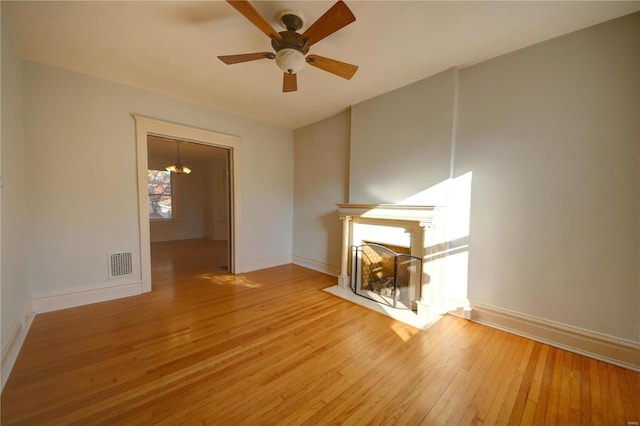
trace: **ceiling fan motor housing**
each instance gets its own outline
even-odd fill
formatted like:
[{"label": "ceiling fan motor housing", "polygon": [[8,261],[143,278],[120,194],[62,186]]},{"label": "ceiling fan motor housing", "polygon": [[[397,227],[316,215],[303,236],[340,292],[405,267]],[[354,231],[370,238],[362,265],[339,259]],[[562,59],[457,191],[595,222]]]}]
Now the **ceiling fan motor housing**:
[{"label": "ceiling fan motor housing", "polygon": [[303,27],[303,19],[301,15],[294,11],[289,9],[290,10],[285,10],[280,13],[279,18],[284,28],[291,31],[296,31]]},{"label": "ceiling fan motor housing", "polygon": [[283,49],[293,49],[305,55],[308,53],[309,47],[309,39],[302,39],[301,34],[297,33],[297,30],[301,28],[303,24],[302,17],[290,10],[284,10],[280,17],[282,24],[288,30],[280,32],[281,40],[271,37],[271,44],[275,51],[278,52]]}]

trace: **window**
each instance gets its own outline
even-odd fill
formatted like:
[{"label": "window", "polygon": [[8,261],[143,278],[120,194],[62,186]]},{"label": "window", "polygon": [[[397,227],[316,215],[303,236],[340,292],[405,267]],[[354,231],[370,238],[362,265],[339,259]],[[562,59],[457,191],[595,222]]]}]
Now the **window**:
[{"label": "window", "polygon": [[148,190],[149,220],[168,220],[174,218],[174,211],[172,207],[172,177],[170,172],[163,170],[148,169]]}]

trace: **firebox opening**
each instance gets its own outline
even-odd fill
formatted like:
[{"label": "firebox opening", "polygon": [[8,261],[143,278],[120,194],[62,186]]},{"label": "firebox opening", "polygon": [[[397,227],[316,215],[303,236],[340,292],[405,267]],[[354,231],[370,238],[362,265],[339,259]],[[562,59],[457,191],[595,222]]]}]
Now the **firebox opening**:
[{"label": "firebox opening", "polygon": [[362,245],[352,247],[352,261],[351,288],[355,294],[398,309],[415,310],[415,290],[412,290],[411,285],[415,278],[420,276],[422,268],[422,259],[410,255],[410,248],[364,241]]}]

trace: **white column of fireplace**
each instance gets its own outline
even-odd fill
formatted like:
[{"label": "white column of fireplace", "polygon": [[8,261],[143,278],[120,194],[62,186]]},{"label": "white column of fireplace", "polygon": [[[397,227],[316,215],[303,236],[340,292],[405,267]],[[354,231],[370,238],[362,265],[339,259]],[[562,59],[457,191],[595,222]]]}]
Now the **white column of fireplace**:
[{"label": "white column of fireplace", "polygon": [[[355,228],[362,225],[375,225],[403,229],[409,236],[408,246],[411,255],[420,258],[425,262],[430,253],[426,252],[428,247],[434,246],[433,236],[435,227],[434,218],[438,216],[434,213],[442,208],[434,206],[380,205],[355,204],[338,204],[340,218],[343,224],[341,270],[338,280],[338,288],[351,291],[351,280],[349,268],[352,246],[361,244],[361,236],[356,236],[359,232],[354,232]],[[429,267],[422,267],[422,273],[415,273],[410,280],[413,306],[417,316],[426,321],[431,319],[438,314],[436,295],[441,292],[434,288],[439,285],[439,278],[434,275]],[[367,240],[376,242],[376,238],[373,236]]]},{"label": "white column of fireplace", "polygon": [[348,262],[351,243],[351,216],[340,214],[340,219],[342,222],[342,237],[341,260],[341,271],[338,280],[338,286],[344,289],[348,289],[350,284],[350,278],[348,272]]}]

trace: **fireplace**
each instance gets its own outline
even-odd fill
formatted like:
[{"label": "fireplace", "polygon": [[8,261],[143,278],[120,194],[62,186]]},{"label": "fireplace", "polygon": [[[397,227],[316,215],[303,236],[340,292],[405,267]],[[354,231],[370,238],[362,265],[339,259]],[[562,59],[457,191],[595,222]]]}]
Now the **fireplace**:
[{"label": "fireplace", "polygon": [[339,216],[343,223],[341,270],[338,280],[338,289],[375,302],[384,306],[385,311],[403,310],[413,312],[424,322],[439,314],[437,288],[439,280],[437,271],[432,270],[429,261],[435,242],[441,208],[433,206],[338,204]]}]

